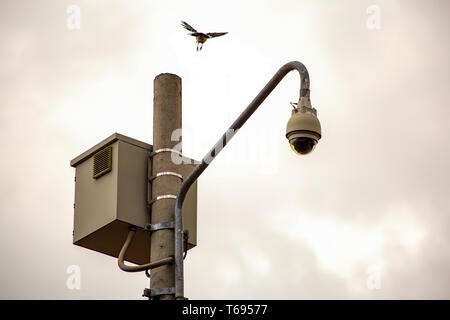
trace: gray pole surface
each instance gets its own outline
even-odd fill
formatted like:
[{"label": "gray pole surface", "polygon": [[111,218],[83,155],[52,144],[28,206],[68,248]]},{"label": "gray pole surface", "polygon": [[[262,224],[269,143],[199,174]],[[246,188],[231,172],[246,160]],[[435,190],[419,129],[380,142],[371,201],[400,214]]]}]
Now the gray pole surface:
[{"label": "gray pole surface", "polygon": [[[172,141],[171,137],[174,130],[182,128],[181,87],[181,78],[173,74],[165,73],[157,76],[154,80],[154,90],[153,131],[153,145],[154,151],[167,148],[173,149],[181,140]],[[169,257],[173,257],[175,253],[174,244],[174,229],[163,229],[152,232],[151,237],[151,261],[155,261]],[[173,264],[169,264],[151,270],[150,289],[171,288],[175,287],[175,270]],[[177,195],[181,184],[181,180],[175,176],[167,175],[162,175],[153,180],[152,185],[152,199],[164,195]],[[174,199],[168,198],[153,202],[151,206],[151,224],[174,221]],[[172,152],[162,152],[154,154],[152,164],[152,175],[162,172],[171,172],[180,173],[179,165],[174,164],[171,159]],[[174,299],[174,294],[165,294],[158,297],[161,299]]]}]

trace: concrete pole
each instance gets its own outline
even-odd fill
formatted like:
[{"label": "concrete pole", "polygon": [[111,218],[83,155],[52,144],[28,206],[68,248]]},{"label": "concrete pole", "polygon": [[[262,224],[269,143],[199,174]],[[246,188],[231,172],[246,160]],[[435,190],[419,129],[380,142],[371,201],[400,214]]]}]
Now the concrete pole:
[{"label": "concrete pole", "polygon": [[[172,141],[171,137],[174,130],[182,128],[182,117],[181,78],[174,74],[165,73],[157,76],[154,80],[154,100],[153,123],[153,145],[154,151],[165,148],[169,148],[173,149],[175,145],[179,144],[181,140]],[[151,237],[151,261],[156,261],[163,258],[174,256],[174,229],[163,229],[152,232]],[[162,266],[151,270],[150,289],[167,288],[175,287],[175,269],[173,264]],[[154,199],[159,196],[164,195],[177,195],[181,184],[181,180],[175,176],[167,175],[162,175],[152,181],[152,198]],[[174,208],[175,200],[170,198],[156,201],[152,204],[151,213],[151,224],[174,221]],[[181,173],[179,166],[173,163],[171,159],[172,152],[162,152],[154,155],[152,163],[152,175],[162,172],[169,172]],[[160,295],[158,299],[165,300],[174,299],[174,295],[170,294]]]}]

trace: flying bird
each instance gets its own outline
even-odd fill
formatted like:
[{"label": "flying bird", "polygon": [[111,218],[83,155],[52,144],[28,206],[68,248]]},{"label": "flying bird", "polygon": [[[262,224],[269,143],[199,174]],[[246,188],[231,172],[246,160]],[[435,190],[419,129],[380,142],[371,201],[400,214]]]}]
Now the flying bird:
[{"label": "flying bird", "polygon": [[199,32],[187,23],[183,21],[181,21],[181,25],[186,29],[191,32],[190,35],[195,37],[196,38],[197,46],[196,50],[198,51],[202,49],[203,45],[206,41],[208,39],[224,35],[228,33],[229,32],[223,32],[203,33]]}]

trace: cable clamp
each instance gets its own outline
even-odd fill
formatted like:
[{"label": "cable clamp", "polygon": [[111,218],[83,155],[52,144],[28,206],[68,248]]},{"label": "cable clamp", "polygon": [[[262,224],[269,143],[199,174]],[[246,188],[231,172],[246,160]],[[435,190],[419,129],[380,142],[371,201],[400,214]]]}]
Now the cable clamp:
[{"label": "cable clamp", "polygon": [[168,194],[166,195],[162,195],[158,196],[150,201],[148,204],[148,206],[150,206],[157,201],[165,199],[172,199],[176,200],[177,198],[177,196],[176,195]]},{"label": "cable clamp", "polygon": [[151,182],[155,179],[162,176],[173,176],[178,177],[182,182],[183,180],[183,176],[181,174],[174,172],[167,171],[165,172],[160,172],[148,178],[149,182]]},{"label": "cable clamp", "polygon": [[145,297],[149,297],[147,298],[152,299],[155,297],[162,295],[175,294],[175,287],[170,287],[166,288],[159,288],[153,289],[145,288],[144,291],[143,296]]},{"label": "cable clamp", "polygon": [[157,154],[164,152],[172,152],[177,154],[181,156],[183,156],[181,152],[179,150],[168,148],[162,148],[154,151],[149,154],[149,157],[152,158]]},{"label": "cable clamp", "polygon": [[145,226],[145,230],[151,232],[164,229],[174,229],[174,223],[173,221],[171,222],[162,222],[154,224],[148,224]]}]

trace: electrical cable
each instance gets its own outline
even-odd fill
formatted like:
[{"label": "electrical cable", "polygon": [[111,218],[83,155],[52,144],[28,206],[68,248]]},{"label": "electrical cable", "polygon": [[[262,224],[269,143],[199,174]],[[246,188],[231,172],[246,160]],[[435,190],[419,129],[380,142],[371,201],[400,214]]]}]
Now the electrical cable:
[{"label": "electrical cable", "polygon": [[172,257],[164,258],[160,260],[141,265],[133,266],[129,266],[124,263],[124,258],[128,249],[132,242],[136,232],[136,227],[131,227],[128,232],[127,238],[119,254],[118,259],[118,265],[121,270],[128,272],[136,272],[145,271],[149,269],[158,267],[163,265],[170,264],[174,262],[174,258]]}]

